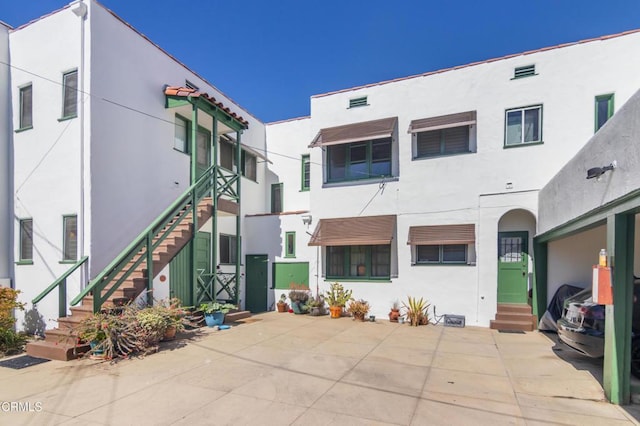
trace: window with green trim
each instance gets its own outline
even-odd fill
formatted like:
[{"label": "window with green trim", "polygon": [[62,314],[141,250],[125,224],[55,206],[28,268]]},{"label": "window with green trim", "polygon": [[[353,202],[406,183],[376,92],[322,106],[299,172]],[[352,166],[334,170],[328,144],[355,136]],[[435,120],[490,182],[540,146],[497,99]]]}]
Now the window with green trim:
[{"label": "window with green trim", "polygon": [[73,261],[77,260],[77,215],[70,215],[68,216],[63,216],[63,260],[73,260]]},{"label": "window with green trim", "polygon": [[505,114],[505,146],[514,146],[542,142],[542,105],[531,106],[518,108],[507,110]]},{"label": "window with green trim", "polygon": [[19,89],[19,129],[25,129],[33,127],[32,110],[32,85],[30,84],[25,86],[24,86]]},{"label": "window with green trim", "polygon": [[279,213],[283,211],[283,203],[282,194],[283,184],[281,183],[271,184],[271,213]]},{"label": "window with green trim", "polygon": [[294,232],[286,232],[285,235],[285,257],[291,258],[295,257],[296,233]]},{"label": "window with green trim", "polygon": [[302,155],[301,170],[301,191],[308,191],[310,188],[310,155]]},{"label": "window with green trim", "polygon": [[237,260],[237,240],[236,236],[224,234],[219,234],[219,255],[221,264],[235,264]]},{"label": "window with green trim", "polygon": [[391,138],[384,138],[375,140],[365,141],[336,145],[327,146],[327,174],[329,182],[336,182],[375,178],[391,176]]},{"label": "window with green trim", "polygon": [[416,245],[416,264],[467,264],[467,244],[448,244],[444,245]]},{"label": "window with green trim", "polygon": [[391,268],[391,249],[390,245],[360,245],[356,246],[326,246],[326,278],[331,279],[389,279]]},{"label": "window with green trim", "polygon": [[614,94],[606,94],[606,95],[595,96],[595,130],[596,132],[611,118],[614,113]]},{"label": "window with green trim", "polygon": [[69,118],[77,116],[77,97],[78,75],[77,69],[76,70],[63,74],[63,95],[62,118]]},{"label": "window with green trim", "polygon": [[416,137],[417,141],[416,146],[416,158],[422,158],[470,152],[469,140],[470,130],[470,126],[461,126],[422,132],[418,132]]},{"label": "window with green trim", "polygon": [[190,142],[191,138],[191,121],[188,120],[178,115],[175,116],[174,135],[174,149],[184,153],[189,153]]},{"label": "window with green trim", "polygon": [[29,218],[30,219],[21,219],[19,222],[20,233],[19,248],[19,261],[33,261],[33,220]]},{"label": "window with green trim", "polygon": [[[233,141],[226,136],[221,136],[219,147],[220,166],[230,171],[234,171],[236,163],[236,149]],[[254,181],[257,181],[257,160],[256,156],[242,149],[241,156],[241,167],[240,171],[243,176]]]}]

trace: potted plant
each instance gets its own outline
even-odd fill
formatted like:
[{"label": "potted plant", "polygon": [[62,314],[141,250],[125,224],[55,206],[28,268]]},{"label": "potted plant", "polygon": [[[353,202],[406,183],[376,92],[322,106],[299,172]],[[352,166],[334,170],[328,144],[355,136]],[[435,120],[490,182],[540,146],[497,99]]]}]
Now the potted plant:
[{"label": "potted plant", "polygon": [[286,296],[283,292],[280,296],[280,298],[276,305],[277,307],[277,311],[281,313],[283,313],[288,311],[288,307],[286,301]]},{"label": "potted plant", "polygon": [[228,303],[221,303],[216,301],[214,302],[204,303],[200,305],[199,309],[203,312],[205,320],[207,326],[212,327],[223,324],[225,314],[229,312],[232,309],[237,309],[236,305]]},{"label": "potted plant", "polygon": [[291,306],[295,314],[305,314],[309,311],[306,305],[308,301],[310,296],[308,291],[304,290],[294,290],[289,291],[289,298],[291,301]]},{"label": "potted plant", "polygon": [[406,310],[406,316],[412,326],[424,325],[428,324],[428,313],[427,311],[430,305],[422,298],[418,299],[414,297],[409,296],[407,302],[403,302],[403,306]]},{"label": "potted plant", "polygon": [[366,316],[370,309],[369,303],[363,299],[356,300],[352,299],[349,304],[347,311],[353,315],[354,320],[364,321]]},{"label": "potted plant", "polygon": [[108,323],[109,319],[106,313],[101,313],[96,313],[82,319],[77,329],[77,336],[80,341],[88,343],[90,346],[90,355],[97,358],[105,358],[105,341],[107,337],[107,333],[110,327]]},{"label": "potted plant", "polygon": [[337,282],[335,282],[330,285],[330,289],[325,293],[325,297],[328,304],[330,308],[331,318],[338,318],[342,316],[343,309],[346,304],[351,298],[352,290],[345,290],[343,286]]},{"label": "potted plant", "polygon": [[398,318],[400,317],[400,308],[399,303],[397,300],[393,302],[391,309],[389,313],[389,320],[392,322],[398,322]]},{"label": "potted plant", "polygon": [[315,297],[311,297],[307,303],[307,306],[309,310],[310,315],[315,316],[326,315],[325,301],[323,295],[319,295]]}]

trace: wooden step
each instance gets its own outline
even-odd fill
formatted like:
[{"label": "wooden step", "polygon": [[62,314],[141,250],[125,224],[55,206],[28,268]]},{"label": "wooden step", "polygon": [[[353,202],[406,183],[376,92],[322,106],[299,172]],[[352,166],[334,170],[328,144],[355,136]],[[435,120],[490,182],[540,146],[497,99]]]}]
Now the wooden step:
[{"label": "wooden step", "polygon": [[83,344],[79,345],[71,343],[60,343],[48,341],[39,341],[35,342],[29,342],[26,347],[26,351],[28,355],[35,357],[55,360],[66,361],[74,359],[89,351],[89,345]]},{"label": "wooden step", "polygon": [[502,313],[519,313],[532,314],[531,306],[527,304],[497,304],[497,312]]},{"label": "wooden step", "polygon": [[231,311],[225,315],[224,323],[231,323],[237,321],[241,319],[247,318],[251,316],[251,312],[249,311]]},{"label": "wooden step", "polygon": [[532,320],[526,321],[520,321],[498,320],[490,320],[490,329],[512,331],[534,331],[534,326]]},{"label": "wooden step", "polygon": [[532,314],[516,313],[508,312],[504,313],[502,312],[498,312],[495,316],[496,321],[497,320],[514,321],[530,321],[532,316]]}]

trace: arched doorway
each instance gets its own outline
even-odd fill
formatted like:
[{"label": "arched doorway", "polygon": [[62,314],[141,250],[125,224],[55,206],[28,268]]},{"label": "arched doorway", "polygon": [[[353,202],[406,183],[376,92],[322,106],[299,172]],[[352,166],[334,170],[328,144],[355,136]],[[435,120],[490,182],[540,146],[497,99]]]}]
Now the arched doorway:
[{"label": "arched doorway", "polygon": [[523,209],[514,209],[504,214],[500,219],[498,225],[498,267],[497,300],[498,304],[529,304],[529,291],[532,287],[532,277],[533,265],[531,257],[532,251],[532,239],[536,231],[536,217],[530,212]]}]

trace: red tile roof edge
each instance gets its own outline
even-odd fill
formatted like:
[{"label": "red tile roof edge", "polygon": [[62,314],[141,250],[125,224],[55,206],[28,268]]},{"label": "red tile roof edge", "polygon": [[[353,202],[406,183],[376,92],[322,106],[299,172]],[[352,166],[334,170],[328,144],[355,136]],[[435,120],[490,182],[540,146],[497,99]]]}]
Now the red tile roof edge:
[{"label": "red tile roof edge", "polygon": [[109,13],[122,23],[128,27],[137,34],[170,58],[189,72],[192,73],[221,94],[226,97],[229,101],[252,117],[258,122],[262,123],[262,121],[245,109],[242,106],[220,90],[201,75],[192,70],[174,56],[165,50],[142,33],[111,10],[96,0],[92,0],[95,4],[99,6]]},{"label": "red tile roof edge", "polygon": [[634,29],[614,34],[608,35],[550,46],[532,50],[507,55],[503,56],[456,66],[398,78],[347,88],[320,94],[312,95],[311,98],[318,98],[351,91],[377,86],[393,83],[410,79],[424,77],[474,66],[513,58],[519,56],[523,56],[546,51],[582,44],[597,41],[602,41],[635,33],[640,32],[640,29]]},{"label": "red tile roof edge", "polygon": [[265,123],[265,125],[269,125],[278,124],[286,122],[296,121],[301,120],[309,119],[312,117],[308,116],[300,116],[302,117],[298,117],[292,118],[279,120]]},{"label": "red tile roof edge", "polygon": [[248,129],[248,121],[234,112],[233,112],[221,102],[216,100],[214,97],[205,92],[201,92],[194,89],[189,88],[180,86],[168,86],[168,85],[164,87],[164,91],[165,95],[171,96],[186,97],[200,97],[205,99],[212,103],[216,106],[224,111],[229,115],[243,124]]},{"label": "red tile roof edge", "polygon": [[309,213],[309,210],[299,210],[295,211],[288,211],[277,213],[266,213],[250,214],[246,214],[245,217],[260,217],[275,216],[296,215]]}]

